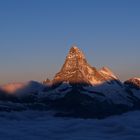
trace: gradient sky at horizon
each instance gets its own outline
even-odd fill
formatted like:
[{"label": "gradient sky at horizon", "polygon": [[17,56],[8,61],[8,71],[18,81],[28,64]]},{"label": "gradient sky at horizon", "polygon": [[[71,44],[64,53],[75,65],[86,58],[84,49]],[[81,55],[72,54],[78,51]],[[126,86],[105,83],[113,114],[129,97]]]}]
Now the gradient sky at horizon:
[{"label": "gradient sky at horizon", "polygon": [[85,54],[89,63],[94,66],[100,68],[103,66],[107,66],[112,69],[113,72],[119,76],[121,80],[125,80],[135,76],[140,77],[140,0],[22,0],[24,1],[16,0],[1,0],[0,3],[0,84],[12,82],[23,82],[31,80],[36,80],[41,81],[47,78],[47,77],[52,78],[55,73],[59,71],[62,65],[71,45],[76,44]]}]

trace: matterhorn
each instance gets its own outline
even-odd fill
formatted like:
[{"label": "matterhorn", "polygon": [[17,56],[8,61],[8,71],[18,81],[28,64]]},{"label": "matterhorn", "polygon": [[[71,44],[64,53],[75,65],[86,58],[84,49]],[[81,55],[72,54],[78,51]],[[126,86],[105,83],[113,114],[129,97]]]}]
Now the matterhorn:
[{"label": "matterhorn", "polygon": [[85,118],[103,118],[109,116],[123,113],[128,111],[140,109],[140,78],[132,78],[128,80],[123,83],[119,79],[108,67],[104,66],[101,68],[97,68],[89,64],[84,54],[78,47],[74,45],[70,49],[67,55],[63,65],[59,72],[56,74],[52,80],[47,79],[42,82],[43,83],[32,81],[25,83],[17,83],[5,85],[0,88],[0,110],[5,111],[10,111],[35,110],[42,110],[53,111],[56,116],[61,116]]},{"label": "matterhorn", "polygon": [[61,69],[60,72],[58,72],[54,78],[53,82],[55,83],[64,82],[75,83],[81,83],[95,85],[100,84],[107,81],[113,80],[117,80],[117,78],[109,68],[104,67],[100,70],[98,70],[94,67],[91,66],[87,61],[84,54],[83,53],[77,46],[72,46]]}]

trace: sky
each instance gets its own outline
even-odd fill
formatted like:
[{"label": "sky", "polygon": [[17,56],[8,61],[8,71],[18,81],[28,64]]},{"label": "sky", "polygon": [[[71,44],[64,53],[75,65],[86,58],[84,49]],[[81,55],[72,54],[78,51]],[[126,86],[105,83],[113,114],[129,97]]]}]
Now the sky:
[{"label": "sky", "polygon": [[0,84],[3,84],[13,82],[23,82],[31,80],[42,81],[47,78],[53,78],[55,74],[59,71],[71,46],[75,44],[84,52],[89,63],[94,66],[100,69],[103,66],[107,66],[123,81],[133,77],[140,77],[140,5],[140,0],[1,0],[0,3]]}]

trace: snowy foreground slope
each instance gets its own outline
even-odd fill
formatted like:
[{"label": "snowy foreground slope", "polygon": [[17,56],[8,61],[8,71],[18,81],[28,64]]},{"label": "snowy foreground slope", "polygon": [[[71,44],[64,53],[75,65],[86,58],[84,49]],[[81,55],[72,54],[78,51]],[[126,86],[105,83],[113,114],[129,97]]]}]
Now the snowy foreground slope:
[{"label": "snowy foreground slope", "polygon": [[52,114],[45,111],[44,112],[32,111],[24,111],[22,112],[0,112],[0,139],[3,140],[60,140],[94,140],[139,140],[140,138],[140,111],[129,112],[119,116],[114,116],[99,120],[97,119],[83,119],[65,118],[53,117]]}]

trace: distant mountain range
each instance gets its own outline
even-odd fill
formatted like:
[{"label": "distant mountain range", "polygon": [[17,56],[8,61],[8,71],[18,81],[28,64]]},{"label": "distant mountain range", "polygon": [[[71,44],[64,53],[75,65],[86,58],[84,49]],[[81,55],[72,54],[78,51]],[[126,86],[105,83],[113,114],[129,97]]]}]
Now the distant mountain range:
[{"label": "distant mountain range", "polygon": [[98,70],[97,68],[91,66],[87,61],[82,51],[75,46],[73,46],[70,50],[63,65],[61,69],[55,76],[53,80],[47,79],[41,83],[33,81],[26,83],[17,83],[9,84],[5,85],[0,88],[0,110],[5,111],[13,111],[13,110],[17,111],[30,109],[41,110],[50,110],[54,111],[56,116],[67,116],[71,117],[92,118],[103,118],[111,115],[120,114],[131,110],[135,110],[140,109],[140,78],[132,78],[122,83],[114,73],[108,68],[104,67]]}]

